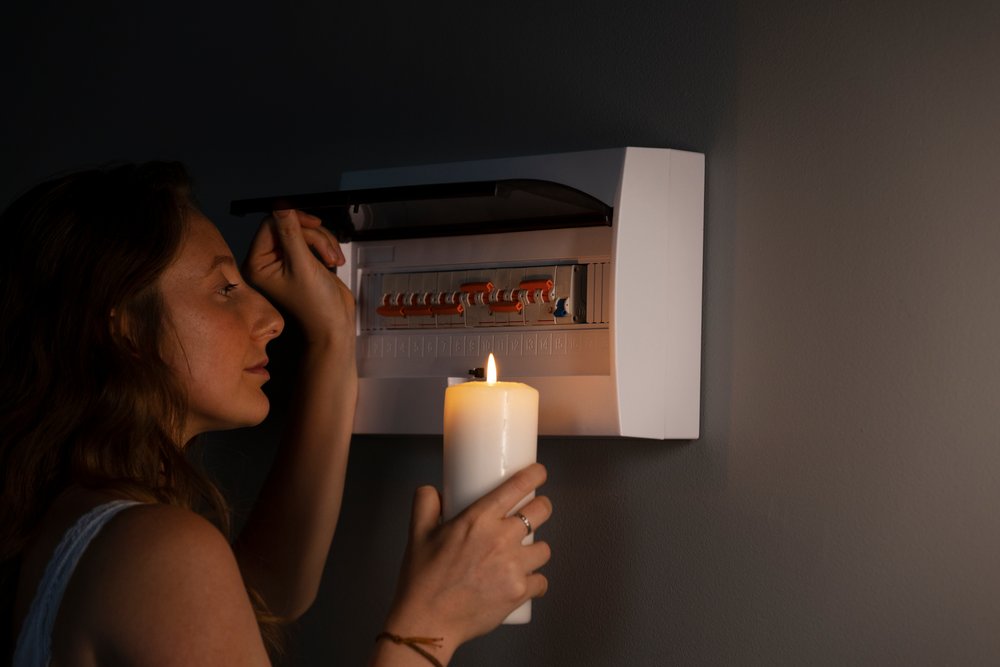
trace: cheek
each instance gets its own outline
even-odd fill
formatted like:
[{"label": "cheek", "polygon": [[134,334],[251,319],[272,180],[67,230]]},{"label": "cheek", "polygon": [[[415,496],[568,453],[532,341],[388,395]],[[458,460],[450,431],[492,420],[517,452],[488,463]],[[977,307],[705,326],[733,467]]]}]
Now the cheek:
[{"label": "cheek", "polygon": [[234,329],[217,318],[213,320],[192,312],[184,312],[173,318],[172,330],[168,336],[168,348],[165,355],[167,362],[182,381],[200,383],[213,380],[217,382],[223,379],[214,375],[225,366],[227,360],[233,356],[236,350],[232,336],[227,334],[227,329]]}]

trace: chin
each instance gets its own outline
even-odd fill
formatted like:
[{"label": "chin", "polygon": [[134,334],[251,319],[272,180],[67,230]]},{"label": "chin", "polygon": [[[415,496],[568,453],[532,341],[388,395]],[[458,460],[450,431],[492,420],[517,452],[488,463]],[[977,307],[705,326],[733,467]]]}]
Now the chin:
[{"label": "chin", "polygon": [[265,401],[263,406],[253,410],[249,410],[241,414],[229,415],[228,418],[220,419],[214,430],[232,430],[257,426],[265,420],[269,413],[269,404]]},{"label": "chin", "polygon": [[245,393],[237,394],[241,398],[227,401],[216,400],[209,406],[193,410],[189,415],[188,429],[193,434],[215,431],[225,431],[256,426],[263,422],[270,412],[270,403],[266,395],[259,391],[255,394]]},{"label": "chin", "polygon": [[255,415],[249,418],[247,422],[243,426],[249,427],[256,426],[263,422],[269,414],[270,408],[269,402],[265,398],[263,408],[257,411]]}]

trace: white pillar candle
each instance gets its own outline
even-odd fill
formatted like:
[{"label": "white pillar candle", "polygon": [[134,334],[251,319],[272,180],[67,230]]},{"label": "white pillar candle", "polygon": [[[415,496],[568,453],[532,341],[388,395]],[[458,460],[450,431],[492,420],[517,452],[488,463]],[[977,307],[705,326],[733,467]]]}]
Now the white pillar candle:
[{"label": "white pillar candle", "polygon": [[[522,383],[497,381],[494,357],[490,353],[486,381],[468,382],[446,388],[444,411],[444,430],[443,511],[445,520],[453,518],[473,502],[500,485],[502,481],[536,461],[537,451],[538,390]],[[531,620],[531,602],[527,601],[504,620],[504,624],[524,624]],[[525,505],[535,495],[531,493],[510,510],[508,517]],[[527,535],[522,544],[532,544],[534,535]]]}]

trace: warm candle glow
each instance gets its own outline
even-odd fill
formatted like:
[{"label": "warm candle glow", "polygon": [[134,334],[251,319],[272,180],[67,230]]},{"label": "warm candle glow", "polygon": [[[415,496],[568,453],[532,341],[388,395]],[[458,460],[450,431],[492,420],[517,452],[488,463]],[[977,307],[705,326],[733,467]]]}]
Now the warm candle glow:
[{"label": "warm candle glow", "polygon": [[[538,407],[539,395],[537,390],[525,384],[511,381],[498,382],[495,357],[490,353],[487,364],[487,382],[476,381],[464,382],[447,387],[445,391],[443,423],[443,480],[442,507],[444,520],[449,520],[485,494],[493,490],[505,479],[534,462],[537,457]],[[503,621],[508,624],[527,623],[531,617],[531,604],[528,600]],[[533,492],[513,507],[503,508],[510,517],[534,496]],[[529,534],[521,541],[525,546],[533,541],[534,534]]]},{"label": "warm candle glow", "polygon": [[486,379],[488,385],[494,385],[497,381],[497,373],[496,364],[493,353],[490,353],[488,358]]}]

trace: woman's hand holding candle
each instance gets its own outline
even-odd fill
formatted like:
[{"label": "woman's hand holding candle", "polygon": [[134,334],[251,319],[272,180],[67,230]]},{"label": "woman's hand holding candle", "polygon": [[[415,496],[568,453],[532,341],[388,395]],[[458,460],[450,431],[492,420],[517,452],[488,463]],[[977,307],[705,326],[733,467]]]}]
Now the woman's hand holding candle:
[{"label": "woman's hand holding candle", "polygon": [[[515,609],[532,598],[543,596],[549,586],[546,578],[537,572],[550,558],[550,547],[543,541],[522,545],[527,525],[511,511],[546,480],[546,470],[541,464],[532,464],[471,505],[452,520],[441,523],[441,500],[435,488],[426,486],[418,489],[414,501],[410,538],[393,607],[385,628],[396,635],[443,638],[440,648],[427,647],[444,665],[459,644],[494,629]],[[547,521],[552,511],[551,501],[543,496],[537,496],[518,510],[535,530]],[[382,641],[379,650],[392,651],[400,648]]]}]

